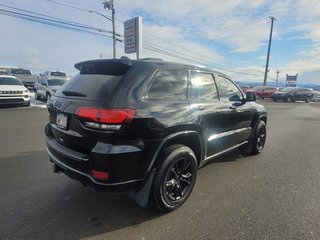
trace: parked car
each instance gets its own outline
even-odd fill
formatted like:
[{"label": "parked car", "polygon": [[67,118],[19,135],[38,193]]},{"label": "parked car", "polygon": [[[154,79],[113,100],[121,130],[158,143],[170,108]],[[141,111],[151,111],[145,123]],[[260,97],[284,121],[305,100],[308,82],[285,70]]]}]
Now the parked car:
[{"label": "parked car", "polygon": [[312,99],[313,102],[319,102],[320,100],[320,91],[314,91],[313,94],[314,92]]},{"label": "parked car", "polygon": [[63,79],[48,79],[45,77],[39,77],[38,81],[36,82],[34,87],[35,89],[35,99],[38,100],[44,99],[46,102],[65,82],[65,80]]},{"label": "parked car", "polygon": [[0,75],[0,105],[19,105],[30,106],[30,94],[28,89],[24,86],[20,80],[13,76],[5,75]]},{"label": "parked car", "polygon": [[55,172],[61,172],[99,191],[129,191],[136,202],[141,206],[146,206],[150,197],[159,209],[171,212],[181,206],[188,198],[196,181],[197,169],[209,161],[229,151],[240,148],[247,153],[256,154],[263,150],[266,139],[267,114],[265,108],[255,102],[255,93],[244,94],[226,75],[209,69],[157,60],[137,60],[117,59],[115,60],[96,60],[81,62],[74,65],[81,72],[66,83],[53,95],[48,103],[49,122],[45,128],[47,151]]},{"label": "parked car", "polygon": [[17,69],[9,69],[7,72],[8,75],[11,75],[17,77],[23,84],[23,85],[27,87],[27,88],[32,90],[34,87],[35,82],[37,81],[38,77],[32,74],[30,70],[28,70],[19,68]]},{"label": "parked car", "polygon": [[310,102],[313,97],[313,89],[309,88],[291,87],[286,87],[277,92],[272,95],[272,100],[275,101],[280,100],[288,102],[293,102],[298,100],[307,102],[308,103]]},{"label": "parked car", "polygon": [[66,73],[59,71],[48,71],[44,72],[44,74],[40,74],[40,76],[45,77],[48,79],[56,79],[60,78],[66,80],[67,80],[67,76]]},{"label": "parked car", "polygon": [[258,86],[254,87],[245,91],[246,93],[250,91],[256,93],[257,98],[261,98],[262,99],[267,98],[271,98],[273,93],[277,92],[279,89],[277,87],[263,86]]}]

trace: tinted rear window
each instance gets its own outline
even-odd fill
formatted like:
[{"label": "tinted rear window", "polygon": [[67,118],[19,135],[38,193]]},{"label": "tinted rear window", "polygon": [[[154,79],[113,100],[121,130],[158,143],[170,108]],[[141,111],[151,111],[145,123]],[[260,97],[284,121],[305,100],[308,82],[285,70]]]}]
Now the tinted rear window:
[{"label": "tinted rear window", "polygon": [[152,100],[175,101],[182,101],[187,99],[187,70],[160,70],[155,76],[147,94],[146,98]]},{"label": "tinted rear window", "polygon": [[102,101],[107,100],[109,96],[113,93],[117,85],[126,73],[130,70],[130,66],[127,65],[120,62],[112,61],[89,61],[76,64],[75,67],[80,70],[80,74],[77,75],[67,82],[57,91],[55,95],[62,97],[78,98],[86,100]]},{"label": "tinted rear window", "polygon": [[53,76],[62,77],[66,77],[66,74],[62,72],[51,72],[50,75]]},{"label": "tinted rear window", "polygon": [[12,69],[11,72],[11,74],[18,74],[31,75],[31,74],[30,70],[18,69]]},{"label": "tinted rear window", "polygon": [[92,74],[78,74],[70,80],[65,83],[56,93],[57,96],[68,97],[68,95],[62,93],[65,91],[72,92],[84,95],[85,97],[81,97],[81,99],[90,100],[101,101],[106,100],[108,96],[112,93],[116,86],[119,82],[123,76],[102,75]]},{"label": "tinted rear window", "polygon": [[60,79],[49,79],[48,82],[49,85],[52,86],[61,86],[66,82],[64,80]]}]

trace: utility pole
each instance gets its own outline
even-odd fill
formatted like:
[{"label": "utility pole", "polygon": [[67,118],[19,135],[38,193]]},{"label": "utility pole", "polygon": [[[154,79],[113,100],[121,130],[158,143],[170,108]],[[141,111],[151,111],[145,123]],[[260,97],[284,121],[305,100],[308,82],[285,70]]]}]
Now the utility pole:
[{"label": "utility pole", "polygon": [[115,60],[116,56],[116,41],[115,24],[115,9],[113,0],[108,0],[110,1],[105,0],[105,2],[103,2],[104,8],[107,9],[111,10],[112,12],[112,24],[113,32],[112,30],[113,40],[113,57]]},{"label": "utility pole", "polygon": [[279,77],[278,79],[280,71],[278,69],[276,73],[277,73],[276,83],[276,87],[278,87],[278,83]]},{"label": "utility pole", "polygon": [[275,19],[276,21],[275,17],[271,16],[269,17],[271,20],[271,27],[269,39],[268,51],[267,56],[265,71],[264,78],[263,86],[265,86],[267,81],[267,77],[269,64],[269,60],[271,45],[272,38],[273,28],[273,24]]}]

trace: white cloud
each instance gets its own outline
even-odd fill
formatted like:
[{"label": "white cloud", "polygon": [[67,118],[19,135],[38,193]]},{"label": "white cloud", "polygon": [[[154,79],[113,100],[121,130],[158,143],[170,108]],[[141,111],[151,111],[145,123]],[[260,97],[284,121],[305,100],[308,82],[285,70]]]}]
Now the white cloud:
[{"label": "white cloud", "polygon": [[[156,53],[145,48],[142,52],[142,57],[161,57],[169,60],[192,63],[209,63],[209,65],[229,64],[232,70],[248,72],[252,75],[242,75],[230,72],[234,78],[260,79],[263,69],[259,60],[264,60],[265,56],[260,56],[266,52],[270,28],[270,21],[267,16],[273,15],[279,20],[275,22],[274,39],[281,38],[288,40],[288,48],[298,40],[313,42],[300,52],[302,53],[289,63],[283,56],[278,56],[282,72],[286,72],[292,69],[298,72],[302,78],[305,72],[310,76],[314,71],[313,79],[317,81],[317,74],[320,68],[319,59],[320,38],[319,11],[320,4],[318,0],[230,0],[226,1],[214,0],[199,0],[195,1],[177,0],[123,0],[116,2],[116,15],[119,20],[125,20],[139,15],[143,16],[144,39],[146,43],[169,53],[169,55]],[[2,64],[21,65],[40,71],[58,67],[62,70],[73,72],[73,63],[83,60],[97,58],[101,52],[104,58],[111,57],[112,49],[110,39],[96,37],[57,28],[5,17],[0,15],[0,28],[2,32],[1,47]],[[26,0],[17,1],[11,0],[4,0],[3,4],[10,5],[61,18],[111,30],[111,22],[96,14],[92,14],[44,1]],[[68,0],[64,1],[56,0],[64,3],[89,10],[97,10],[109,16],[111,11],[104,10],[100,1],[84,1]],[[117,56],[124,55],[122,43],[117,43]],[[116,25],[118,33],[123,31],[123,25],[117,20]],[[232,66],[233,56],[242,67]],[[244,53],[250,53],[252,57],[243,59]],[[274,73],[270,71],[270,77],[275,78]],[[273,45],[271,54],[276,50]],[[186,59],[177,58],[176,54]],[[156,38],[146,33],[158,36]],[[135,58],[133,53],[130,57]]]}]

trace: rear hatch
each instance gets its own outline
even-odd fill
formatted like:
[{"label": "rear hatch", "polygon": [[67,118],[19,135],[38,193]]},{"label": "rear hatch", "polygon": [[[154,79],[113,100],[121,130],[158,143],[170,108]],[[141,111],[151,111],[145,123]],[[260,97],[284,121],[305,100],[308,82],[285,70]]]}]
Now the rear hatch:
[{"label": "rear hatch", "polygon": [[119,60],[98,60],[96,61],[89,61],[76,64],[75,67],[80,70],[80,74],[68,81],[55,93],[48,104],[48,109],[50,117],[49,134],[60,144],[68,148],[84,154],[89,154],[98,141],[112,144],[115,133],[122,129],[132,119],[135,112],[130,109],[112,109],[112,100],[117,87],[123,78],[131,69],[131,65],[123,63]]}]

